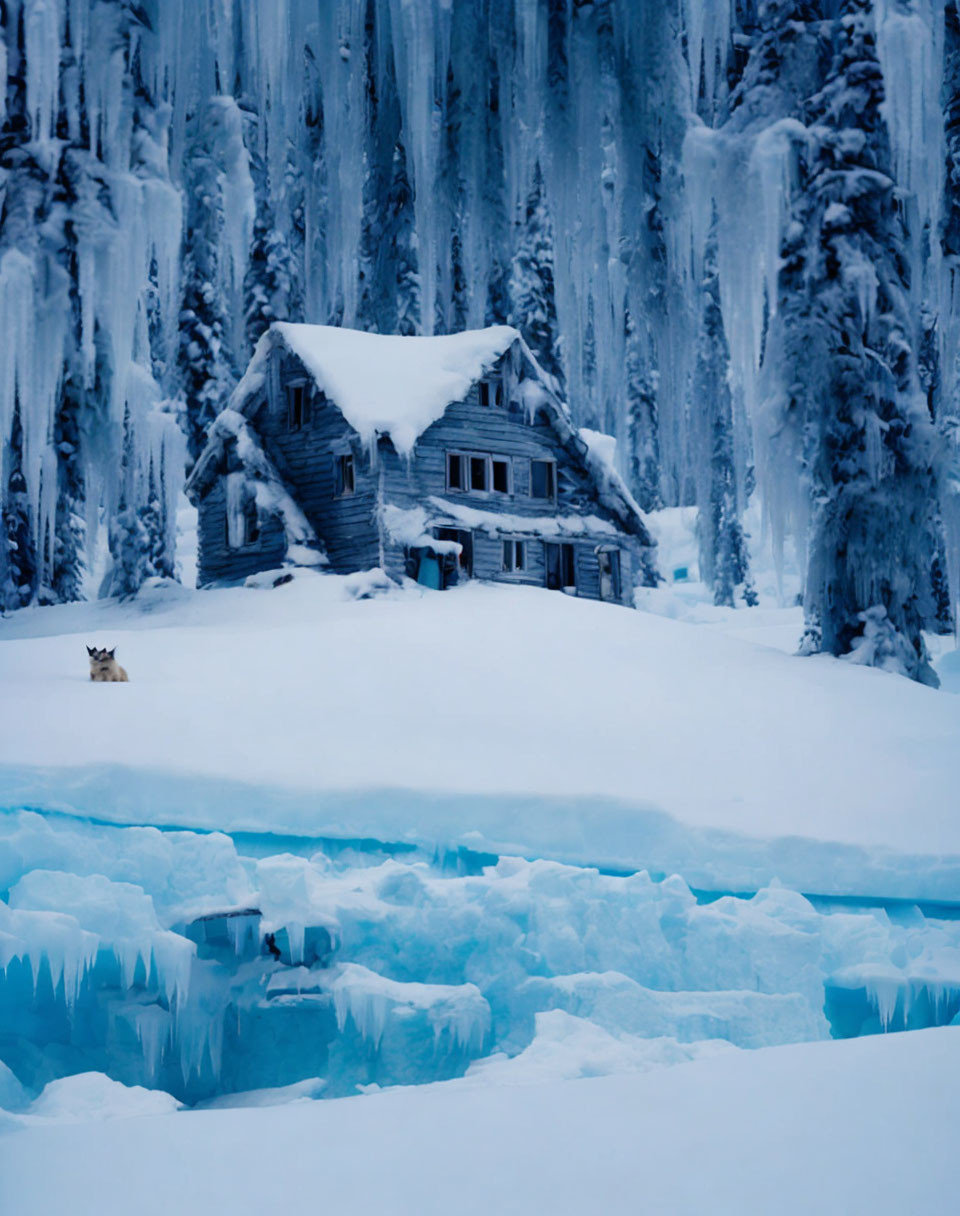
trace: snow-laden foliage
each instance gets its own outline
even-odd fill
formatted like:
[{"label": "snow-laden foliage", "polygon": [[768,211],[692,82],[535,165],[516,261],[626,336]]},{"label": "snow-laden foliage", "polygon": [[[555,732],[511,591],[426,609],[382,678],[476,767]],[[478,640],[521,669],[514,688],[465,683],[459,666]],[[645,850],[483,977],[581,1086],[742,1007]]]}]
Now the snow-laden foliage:
[{"label": "snow-laden foliage", "polygon": [[[922,391],[937,422],[925,484],[890,476],[886,505],[908,527],[919,622],[947,628],[959,588],[958,423],[957,79],[960,31],[956,0],[757,0],[594,0],[486,0],[474,4],[397,0],[288,0],[274,7],[241,0],[9,0],[0,13],[7,82],[2,108],[0,254],[0,428],[4,530],[0,567],[3,607],[91,592],[107,539],[115,564],[147,514],[181,487],[184,470],[170,460],[170,431],[178,420],[192,461],[266,327],[276,319],[342,325],[388,333],[443,333],[500,322],[515,325],[570,403],[575,423],[616,435],[620,468],[642,505],[698,503],[717,597],[729,600],[741,509],[756,476],[777,539],[808,554],[809,599],[829,564],[805,447],[767,425],[799,374],[773,330],[787,327],[800,287],[788,269],[791,242],[819,239],[808,220],[835,200],[816,165],[824,163],[823,129],[844,142],[844,173],[869,164],[889,181],[887,229],[850,239],[844,281],[859,303],[891,280],[872,252],[891,259],[899,303],[872,318],[877,333],[852,348],[849,386],[876,384],[873,357],[893,340],[884,317],[895,314],[904,363],[894,373],[898,400]],[[916,633],[882,589],[889,559],[866,537],[841,616],[821,620],[824,646],[846,648],[851,621],[881,602],[913,646]],[[874,66],[868,110],[837,117],[840,96],[864,87],[839,49],[855,19]],[[150,571],[174,568],[167,525],[150,523],[152,558],[108,575],[104,587],[133,589]],[[709,242],[717,263],[705,308],[704,267]],[[720,528],[731,557],[711,560]]]}]

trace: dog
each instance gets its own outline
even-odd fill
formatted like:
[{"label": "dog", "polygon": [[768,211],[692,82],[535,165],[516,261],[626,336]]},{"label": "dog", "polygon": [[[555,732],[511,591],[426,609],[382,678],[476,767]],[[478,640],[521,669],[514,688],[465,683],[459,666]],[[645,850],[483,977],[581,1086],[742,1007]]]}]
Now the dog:
[{"label": "dog", "polygon": [[124,668],[117,663],[115,657],[115,648],[110,650],[87,646],[90,663],[90,680],[96,682],[128,682],[128,675]]}]

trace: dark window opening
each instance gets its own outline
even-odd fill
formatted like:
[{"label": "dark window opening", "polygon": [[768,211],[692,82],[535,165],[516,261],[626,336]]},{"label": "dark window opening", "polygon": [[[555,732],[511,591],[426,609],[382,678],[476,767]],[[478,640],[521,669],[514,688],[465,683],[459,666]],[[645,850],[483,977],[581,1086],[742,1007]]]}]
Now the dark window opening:
[{"label": "dark window opening", "polygon": [[255,543],[260,537],[259,516],[255,500],[252,499],[247,502],[244,512],[244,544],[249,545]]},{"label": "dark window opening", "polygon": [[502,381],[498,379],[492,383],[485,380],[480,382],[478,388],[479,404],[484,407],[495,406],[500,408],[503,404],[504,398]]},{"label": "dark window opening", "polygon": [[477,457],[475,456],[470,458],[470,488],[474,491],[485,491],[488,489],[487,478],[487,458],[482,456]]},{"label": "dark window opening", "polygon": [[492,459],[492,487],[495,492],[506,494],[509,493],[509,462],[505,460]]},{"label": "dark window opening", "polygon": [[556,483],[555,462],[546,460],[531,460],[530,496],[535,499],[554,500],[556,493]]},{"label": "dark window opening", "polygon": [[310,394],[307,386],[302,384],[288,386],[289,412],[289,421],[290,429],[297,430],[310,422]]},{"label": "dark window opening", "polygon": [[256,544],[260,537],[260,520],[255,498],[250,498],[242,504],[239,525],[236,533],[232,532],[228,508],[228,516],[226,522],[226,539],[228,547],[232,549]]},{"label": "dark window opening", "polygon": [[448,453],[447,458],[447,488],[451,490],[457,490],[461,491],[465,489],[464,480],[464,468],[463,470],[464,457],[459,454]]},{"label": "dark window opening", "polygon": [[506,573],[522,573],[526,570],[525,551],[525,542],[521,540],[511,540],[503,540],[502,570]]},{"label": "dark window opening", "polygon": [[600,596],[604,601],[619,602],[621,598],[621,575],[620,552],[616,549],[599,549],[597,554],[598,558]]},{"label": "dark window opening", "polygon": [[546,571],[546,587],[553,590],[576,590],[575,550],[573,545],[548,542],[544,544],[544,551]]},{"label": "dark window opening", "polygon": [[355,470],[354,457],[351,453],[336,457],[336,496],[352,495],[355,491]]}]

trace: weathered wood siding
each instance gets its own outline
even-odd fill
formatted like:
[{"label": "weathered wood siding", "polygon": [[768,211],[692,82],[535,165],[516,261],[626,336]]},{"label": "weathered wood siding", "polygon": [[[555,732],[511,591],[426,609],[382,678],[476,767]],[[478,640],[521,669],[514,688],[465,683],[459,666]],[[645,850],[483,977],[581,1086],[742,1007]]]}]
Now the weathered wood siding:
[{"label": "weathered wood siding", "polygon": [[279,567],[283,563],[286,547],[283,529],[279,520],[273,517],[260,520],[260,534],[256,542],[237,549],[230,548],[227,539],[226,493],[223,479],[219,478],[204,498],[198,512],[198,585],[203,586],[214,582],[239,580],[261,571]]},{"label": "weathered wood siding", "polygon": [[[427,499],[436,497],[493,514],[516,516],[523,520],[561,516],[593,516],[613,525],[617,533],[563,541],[574,545],[577,595],[599,598],[600,586],[597,544],[609,544],[620,548],[623,602],[629,602],[635,569],[640,569],[637,539],[622,532],[615,516],[601,503],[591,476],[564,448],[548,418],[541,412],[532,418],[521,404],[481,406],[477,386],[422,435],[410,460],[399,457],[389,439],[380,439],[373,460],[338,409],[314,390],[309,416],[297,430],[290,427],[289,386],[309,382],[298,359],[277,350],[271,358],[263,400],[250,414],[265,450],[326,548],[332,571],[347,572],[382,565],[390,576],[400,579],[406,571],[405,547],[382,534],[380,508],[387,503],[407,508],[428,505]],[[227,548],[223,484],[221,480],[200,505],[202,581],[241,577],[282,561],[284,545],[279,523],[264,523],[258,545],[235,551]],[[541,539],[518,533],[526,543],[526,567],[522,574],[504,572],[502,540],[511,533],[505,525],[504,537],[473,529],[473,574],[480,579],[544,585],[546,581],[545,551]],[[456,451],[505,458],[511,463],[509,493],[446,490],[447,453]],[[530,496],[530,462],[538,458],[556,462],[556,500],[535,499]],[[337,496],[337,457],[349,453],[354,457],[355,493]]]},{"label": "weathered wood siding", "polygon": [[[304,380],[302,366],[290,356],[275,354],[268,380],[268,397],[254,417],[255,424],[265,449],[326,548],[332,571],[343,572],[372,568],[380,563],[377,517],[378,476],[354,432],[337,409],[315,392],[309,420],[297,430],[289,429],[287,385]],[[338,456],[353,453],[356,481],[353,495],[336,496],[336,463]]]},{"label": "weathered wood siding", "polygon": [[[589,472],[572,460],[546,416],[539,412],[531,421],[527,410],[518,404],[501,407],[480,405],[478,388],[474,386],[466,400],[450,405],[443,416],[418,439],[412,460],[400,459],[390,444],[381,444],[380,459],[384,474],[384,498],[400,507],[415,507],[433,496],[487,512],[531,519],[571,515],[594,516],[616,527],[616,537],[598,533],[595,538],[567,541],[574,544],[578,595],[599,599],[600,587],[597,544],[617,545],[621,552],[622,599],[627,603],[632,589],[632,555],[637,546],[635,539],[621,532],[618,521],[600,500]],[[509,493],[446,490],[447,452],[472,451],[510,459],[511,487]],[[502,571],[502,539],[478,529],[474,531],[474,577],[500,581],[545,583],[544,547],[539,540],[527,538],[527,569],[522,576]],[[530,498],[530,461],[536,459],[555,460],[557,473],[556,501]],[[389,574],[403,573],[403,548],[388,544],[386,558]]]}]

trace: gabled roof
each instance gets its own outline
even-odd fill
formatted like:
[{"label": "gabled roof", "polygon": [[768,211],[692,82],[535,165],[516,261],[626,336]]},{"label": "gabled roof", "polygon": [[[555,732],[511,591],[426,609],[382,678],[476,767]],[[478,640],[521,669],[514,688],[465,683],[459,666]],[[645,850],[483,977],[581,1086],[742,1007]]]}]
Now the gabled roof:
[{"label": "gabled roof", "polygon": [[247,371],[231,398],[230,405],[240,413],[261,388],[268,353],[280,344],[298,358],[315,383],[336,406],[365,443],[373,443],[379,435],[389,435],[399,455],[409,455],[421,434],[442,416],[449,405],[464,398],[474,383],[484,375],[521,335],[509,325],[439,336],[396,336],[322,325],[275,322],[259,341]]}]

